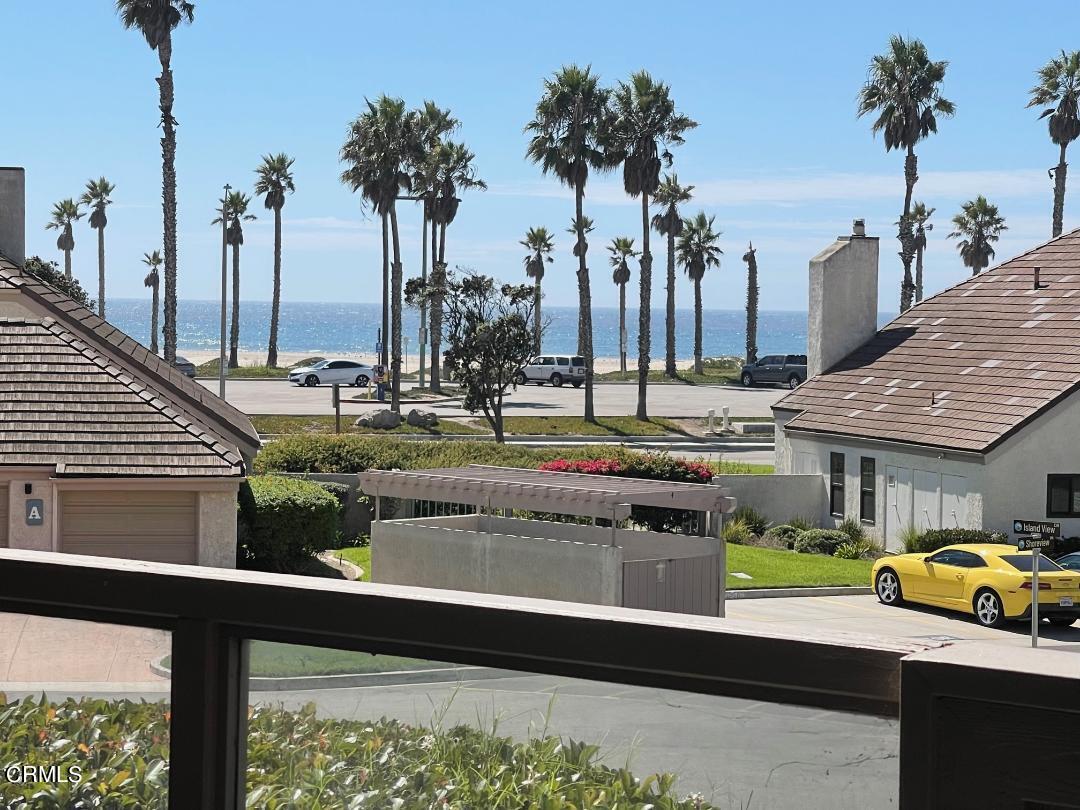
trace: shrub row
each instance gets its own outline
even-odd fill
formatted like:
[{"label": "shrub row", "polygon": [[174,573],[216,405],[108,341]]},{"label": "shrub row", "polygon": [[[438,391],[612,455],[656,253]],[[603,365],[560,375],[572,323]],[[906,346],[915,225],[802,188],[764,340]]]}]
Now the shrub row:
[{"label": "shrub row", "polygon": [[339,517],[341,506],[338,495],[314,482],[281,476],[252,476],[241,488],[238,507],[238,568],[287,573],[301,573],[314,554],[334,545],[340,528]]},{"label": "shrub row", "polygon": [[906,534],[903,539],[905,553],[930,553],[946,546],[956,544],[1009,543],[1008,537],[1003,533],[977,529],[946,528],[929,530],[921,534],[911,533]]}]

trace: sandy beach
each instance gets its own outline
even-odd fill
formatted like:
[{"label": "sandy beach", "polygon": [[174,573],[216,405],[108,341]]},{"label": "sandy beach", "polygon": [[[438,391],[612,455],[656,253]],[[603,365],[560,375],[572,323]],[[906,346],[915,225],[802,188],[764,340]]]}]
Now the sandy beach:
[{"label": "sandy beach", "polygon": [[[319,352],[279,352],[278,359],[279,366],[292,366],[301,361],[315,356],[328,357],[328,354]],[[190,350],[178,349],[178,353],[198,365],[218,358],[218,352],[202,350]],[[241,366],[252,366],[264,364],[266,360],[266,352],[238,352],[238,361]],[[598,373],[617,371],[619,367],[619,357],[597,357],[594,361],[594,370]],[[376,359],[374,353],[337,353],[333,357],[353,359],[367,363],[374,363]],[[419,356],[413,352],[404,357],[404,371],[417,371],[419,365]],[[692,368],[693,358],[676,360],[679,368]],[[636,356],[630,355],[627,359],[628,370],[633,371],[636,367]],[[651,367],[655,369],[663,367],[663,357],[652,359]]]}]

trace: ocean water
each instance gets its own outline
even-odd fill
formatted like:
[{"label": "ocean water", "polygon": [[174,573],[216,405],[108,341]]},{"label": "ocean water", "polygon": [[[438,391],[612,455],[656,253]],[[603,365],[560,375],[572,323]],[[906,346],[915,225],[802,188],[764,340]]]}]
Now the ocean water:
[{"label": "ocean water", "polygon": [[[381,318],[381,306],[370,303],[322,303],[282,302],[279,331],[279,351],[337,353],[374,351]],[[220,304],[214,301],[180,300],[178,308],[178,350],[215,350],[218,346],[220,326]],[[807,313],[783,311],[761,311],[758,323],[759,354],[806,352]],[[743,355],[745,348],[745,315],[743,311],[705,310],[703,314],[703,354],[707,356]],[[577,350],[577,307],[545,306],[542,315],[549,321],[543,351],[569,354]],[[149,344],[150,308],[148,299],[111,299],[108,303],[108,321],[145,344]],[[241,302],[240,351],[261,351],[267,348],[271,303],[263,301]],[[595,356],[618,357],[618,308],[597,308],[593,310]],[[693,310],[676,310],[676,353],[680,359],[693,356]],[[652,311],[652,358],[664,357],[664,313],[662,309]],[[415,353],[419,321],[417,311],[405,309],[403,337],[408,337],[408,350]],[[628,353],[636,357],[638,310],[627,309]],[[882,323],[891,316],[882,313]]]}]

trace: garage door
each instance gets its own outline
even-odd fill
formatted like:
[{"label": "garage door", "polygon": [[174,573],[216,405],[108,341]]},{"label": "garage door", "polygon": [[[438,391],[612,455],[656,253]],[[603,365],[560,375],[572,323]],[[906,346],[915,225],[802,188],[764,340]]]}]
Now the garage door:
[{"label": "garage door", "polygon": [[73,491],[60,493],[60,550],[71,553],[174,563],[196,564],[197,559],[196,495],[192,492],[132,491]]}]

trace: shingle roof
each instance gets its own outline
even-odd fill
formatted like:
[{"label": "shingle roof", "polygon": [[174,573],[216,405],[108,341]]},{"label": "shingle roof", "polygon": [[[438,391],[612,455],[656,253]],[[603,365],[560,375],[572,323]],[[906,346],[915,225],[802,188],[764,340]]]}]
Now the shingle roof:
[{"label": "shingle roof", "polygon": [[129,374],[155,390],[161,398],[202,424],[225,432],[221,438],[236,443],[241,450],[253,456],[260,446],[260,438],[246,415],[183,374],[135,340],[55,289],[33,277],[19,272],[15,265],[0,254],[0,288],[16,289],[36,302],[75,336],[78,343],[85,345],[98,345],[122,357]]},{"label": "shingle roof", "polygon": [[52,318],[0,318],[0,465],[54,465],[61,476],[235,476],[243,474],[243,462],[235,447],[231,447],[185,416],[94,348],[90,347]]},{"label": "shingle roof", "polygon": [[[1040,413],[1080,387],[1080,228],[946,290],[907,310],[839,364],[803,384],[774,405],[774,409],[800,412],[787,423],[787,429],[901,442],[955,450],[985,453]],[[1039,289],[1034,287],[1034,268],[1041,268]]]}]

